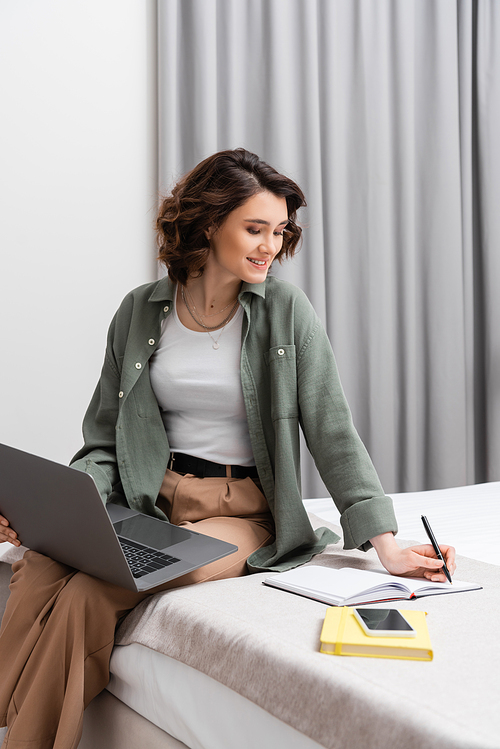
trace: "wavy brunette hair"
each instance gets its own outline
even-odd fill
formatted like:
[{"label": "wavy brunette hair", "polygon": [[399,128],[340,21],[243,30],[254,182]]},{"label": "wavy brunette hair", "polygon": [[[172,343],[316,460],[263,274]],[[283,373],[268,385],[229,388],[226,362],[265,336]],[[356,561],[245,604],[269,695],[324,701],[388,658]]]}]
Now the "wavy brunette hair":
[{"label": "wavy brunette hair", "polygon": [[157,234],[158,258],[167,267],[170,278],[185,286],[189,277],[202,274],[210,251],[206,234],[210,226],[217,230],[230,213],[256,194],[265,191],[286,199],[289,222],[284,230],[282,248],[276,257],[281,263],[284,258],[293,256],[301,238],[302,230],[296,223],[296,211],[307,204],[302,191],[294,181],[278,172],[254,154],[242,148],[219,152],[205,159],[177,182],[171,194],[162,201],[156,223]]}]

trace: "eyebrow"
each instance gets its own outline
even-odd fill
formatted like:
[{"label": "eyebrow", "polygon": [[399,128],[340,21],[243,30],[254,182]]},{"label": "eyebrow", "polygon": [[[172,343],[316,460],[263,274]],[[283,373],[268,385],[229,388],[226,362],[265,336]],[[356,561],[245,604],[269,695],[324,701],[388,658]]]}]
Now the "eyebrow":
[{"label": "eyebrow", "polygon": [[[264,224],[262,225],[270,226],[270,222],[260,219],[244,219],[244,221],[251,223]],[[285,225],[289,223],[289,219],[279,222],[278,226],[280,226]]]}]

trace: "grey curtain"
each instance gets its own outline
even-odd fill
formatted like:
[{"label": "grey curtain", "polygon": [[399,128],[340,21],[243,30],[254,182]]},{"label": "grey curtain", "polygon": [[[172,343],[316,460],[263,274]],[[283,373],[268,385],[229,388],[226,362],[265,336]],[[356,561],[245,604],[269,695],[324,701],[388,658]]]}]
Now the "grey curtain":
[{"label": "grey curtain", "polygon": [[[414,491],[500,479],[500,334],[499,330],[500,232],[500,2],[496,0],[158,0],[160,191],[166,192],[177,177],[215,150],[245,146],[299,182],[308,197],[308,208],[301,217],[306,227],[303,248],[293,261],[273,271],[304,289],[325,324],[335,352],[354,420],[388,491]],[[309,458],[303,455],[304,496],[322,496],[326,493]]]}]

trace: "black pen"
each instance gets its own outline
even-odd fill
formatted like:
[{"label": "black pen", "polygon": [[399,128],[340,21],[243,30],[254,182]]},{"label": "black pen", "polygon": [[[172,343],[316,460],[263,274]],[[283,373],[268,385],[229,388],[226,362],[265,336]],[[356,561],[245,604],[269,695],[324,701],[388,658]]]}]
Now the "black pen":
[{"label": "black pen", "polygon": [[443,562],[443,566],[440,570],[436,570],[436,572],[443,571],[447,578],[450,583],[452,583],[452,579],[441,551],[438,545],[435,537],[426,516],[422,515],[421,518],[426,532],[431,543],[438,558]]}]

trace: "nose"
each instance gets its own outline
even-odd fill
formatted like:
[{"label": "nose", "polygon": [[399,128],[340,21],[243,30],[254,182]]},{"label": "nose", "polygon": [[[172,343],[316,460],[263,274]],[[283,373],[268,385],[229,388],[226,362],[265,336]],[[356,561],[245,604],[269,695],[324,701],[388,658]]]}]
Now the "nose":
[{"label": "nose", "polygon": [[259,251],[267,255],[273,255],[276,250],[272,238],[267,235],[263,237],[259,246]]}]

